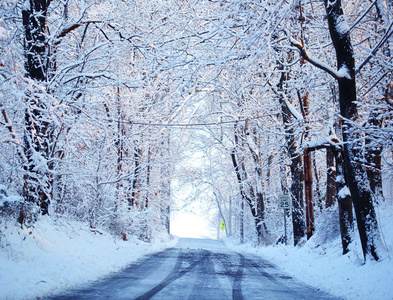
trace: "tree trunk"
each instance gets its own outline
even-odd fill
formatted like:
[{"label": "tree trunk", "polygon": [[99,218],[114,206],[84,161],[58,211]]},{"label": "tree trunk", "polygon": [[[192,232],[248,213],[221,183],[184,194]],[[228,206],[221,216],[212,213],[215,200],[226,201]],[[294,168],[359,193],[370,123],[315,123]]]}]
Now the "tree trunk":
[{"label": "tree trunk", "polygon": [[[245,169],[244,156],[239,164],[236,153],[237,153],[236,148],[231,152],[231,157],[232,163],[234,167],[238,182],[241,196],[242,196],[242,201],[246,201],[250,208],[253,217],[258,238],[259,243],[263,234],[262,226],[262,219],[259,214],[258,203],[263,202],[263,198],[261,199],[257,199],[253,188],[249,185],[249,191],[250,196],[248,196],[245,190],[244,186],[248,176]],[[239,139],[236,132],[237,124],[235,124],[235,142],[237,146],[239,142]],[[252,200],[255,199],[255,201]]]},{"label": "tree trunk", "polygon": [[[257,206],[258,200],[253,203],[252,199],[255,198],[254,192],[251,186],[250,189],[251,197],[248,196],[244,189],[244,181],[246,181],[246,176],[243,175],[245,170],[243,168],[244,166],[242,161],[240,167],[237,161],[235,152],[234,150],[231,154],[232,163],[234,167],[238,181],[241,197],[242,195],[242,201],[246,201],[250,207],[251,213],[253,217],[258,238],[259,243],[263,234],[263,230],[262,219],[258,212],[260,211]],[[263,203],[263,199],[259,203]]]},{"label": "tree trunk", "polygon": [[[312,166],[311,153],[307,148],[303,152],[303,159],[304,181],[304,194],[305,200],[306,220],[306,224],[307,240],[311,238],[315,229],[314,224],[314,218],[313,195],[313,187]],[[305,125],[306,123],[303,139],[307,139],[309,130],[310,130],[307,119],[309,112],[308,91],[302,98],[298,90],[298,96],[303,117]]]},{"label": "tree trunk", "polygon": [[336,162],[337,177],[336,178],[336,187],[339,210],[339,216],[340,228],[342,244],[343,254],[349,253],[349,245],[351,242],[351,234],[353,227],[352,199],[348,189],[347,184],[345,178],[344,166],[342,158],[342,152],[339,150],[334,150],[334,154]]},{"label": "tree trunk", "polygon": [[164,163],[164,150],[167,151],[167,157],[170,157],[171,142],[169,132],[162,132],[161,135],[162,140],[161,147],[161,159],[162,163],[161,168],[161,176],[162,180],[161,185],[161,193],[162,197],[161,202],[161,218],[166,229],[168,234],[170,234],[170,213],[171,207],[170,202],[171,194],[170,177],[171,175],[170,162]]},{"label": "tree trunk", "polygon": [[[292,181],[289,189],[292,200],[292,219],[293,227],[294,245],[296,246],[305,234],[305,226],[303,208],[304,208],[303,199],[303,183],[302,160],[301,156],[296,151],[296,139],[294,135],[294,131],[291,125],[291,121],[292,115],[283,98],[280,94],[279,99],[286,137],[286,146],[288,155],[291,161],[290,169],[291,171],[291,177]],[[286,75],[283,71],[278,86],[278,88],[281,92],[283,83],[286,79]]]},{"label": "tree trunk", "polygon": [[303,160],[304,174],[304,190],[306,209],[306,225],[307,239],[311,238],[315,229],[314,224],[314,220],[313,197],[313,191],[312,184],[313,182],[312,173],[311,152],[307,150],[303,151],[303,156],[304,162]]},{"label": "tree trunk", "polygon": [[[24,135],[25,155],[28,161],[24,166],[25,173],[24,178],[23,195],[26,203],[37,203],[40,207],[41,214],[48,214],[52,181],[51,176],[46,170],[51,168],[48,162],[50,149],[49,136],[49,123],[43,114],[47,108],[47,103],[45,103],[45,94],[38,88],[33,87],[30,94],[26,95],[27,108],[25,114],[25,131]],[[26,60],[25,62],[26,76],[41,83],[46,81],[47,75],[47,47],[45,31],[47,11],[50,1],[44,0],[30,0],[22,12],[23,25],[25,35],[24,48]],[[46,162],[47,166],[37,165],[37,157]],[[23,223],[26,212],[22,211],[18,222]]]},{"label": "tree trunk", "polygon": [[314,206],[317,206],[322,212],[323,206],[323,198],[321,193],[320,182],[320,178],[317,166],[316,155],[316,154],[314,151],[312,154],[312,162],[313,172],[315,180],[312,181],[315,182],[315,189],[314,187],[315,193],[314,202]]},{"label": "tree trunk", "polygon": [[296,246],[305,235],[305,226],[303,208],[304,210],[303,195],[303,179],[302,164],[302,160],[301,156],[294,153],[295,149],[291,146],[289,150],[289,154],[291,158],[291,174],[292,182],[290,186],[290,192],[292,200],[292,217],[293,227],[294,245]]},{"label": "tree trunk", "polygon": [[140,147],[136,146],[134,148],[134,166],[133,170],[134,172],[132,180],[131,189],[131,195],[128,196],[128,202],[130,207],[138,207],[140,204],[140,191],[141,187],[140,182],[141,163],[143,152],[143,151]]},{"label": "tree trunk", "polygon": [[[382,153],[382,147],[378,143],[374,143],[370,133],[365,140],[365,157],[367,166],[366,167],[367,176],[370,183],[370,188],[374,195],[377,202],[383,199],[382,174],[381,175],[382,163],[381,155]],[[377,111],[372,111],[369,116],[368,121],[365,129],[373,131],[382,127],[382,120],[379,116]]]},{"label": "tree trunk", "polygon": [[336,168],[334,164],[334,153],[330,146],[326,150],[326,164],[327,168],[326,189],[326,195],[325,204],[326,208],[333,206],[336,200],[335,196],[336,194],[336,188],[335,184],[336,178]]},{"label": "tree trunk", "polygon": [[46,80],[47,74],[47,47],[45,31],[46,23],[46,17],[47,11],[50,1],[46,0],[25,0],[29,4],[25,4],[26,9],[22,11],[23,24],[25,32],[25,51],[26,59],[25,66],[28,77],[42,82]]},{"label": "tree trunk", "polygon": [[355,65],[351,41],[348,31],[342,32],[344,16],[341,3],[341,0],[324,0],[330,33],[336,51],[337,61],[337,68],[347,74],[338,79],[340,111],[343,118],[343,126],[342,124],[344,147],[343,154],[346,176],[353,202],[362,246],[363,253],[365,258],[370,255],[377,261],[378,257],[376,246],[376,241],[378,238],[378,226],[371,193],[367,176],[362,164],[364,156],[362,152],[363,144],[362,146],[360,135],[353,126],[353,122],[357,120]]},{"label": "tree trunk", "polygon": [[256,132],[250,132],[249,127],[249,123],[247,119],[244,134],[245,132],[245,139],[252,156],[254,162],[255,168],[255,193],[252,186],[250,186],[251,191],[250,193],[256,202],[251,209],[256,211],[253,213],[256,224],[256,227],[258,235],[258,243],[260,244],[267,239],[267,229],[265,221],[264,185],[263,178],[262,159],[260,151],[259,152],[260,147],[258,144],[258,137],[256,136]]}]

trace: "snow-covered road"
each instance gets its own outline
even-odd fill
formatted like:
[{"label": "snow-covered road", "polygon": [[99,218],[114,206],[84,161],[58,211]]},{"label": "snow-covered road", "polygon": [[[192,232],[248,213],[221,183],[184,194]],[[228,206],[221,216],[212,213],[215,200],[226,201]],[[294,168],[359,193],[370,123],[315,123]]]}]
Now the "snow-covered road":
[{"label": "snow-covered road", "polygon": [[65,294],[54,296],[47,299],[199,299],[334,299],[334,297],[302,283],[283,273],[273,265],[267,261],[249,254],[240,254],[227,249],[221,241],[202,239],[186,239],[182,238],[176,247],[159,253],[153,254],[102,280],[96,282],[82,289],[70,291]]}]

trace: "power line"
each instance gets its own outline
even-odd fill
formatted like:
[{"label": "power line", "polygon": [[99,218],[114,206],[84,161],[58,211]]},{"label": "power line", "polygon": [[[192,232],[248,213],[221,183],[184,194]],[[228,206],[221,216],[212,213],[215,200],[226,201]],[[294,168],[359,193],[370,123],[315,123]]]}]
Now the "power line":
[{"label": "power line", "polygon": [[219,125],[235,123],[239,121],[243,121],[246,120],[245,118],[244,120],[232,121],[211,122],[209,123],[166,123],[168,124],[162,123],[149,123],[139,122],[129,121],[125,122],[134,125],[156,126],[159,127],[191,127],[210,126],[219,126]]},{"label": "power line", "polygon": [[268,117],[272,115],[268,114],[265,114],[267,115],[262,115],[257,117],[247,118],[235,120],[214,122],[198,123],[152,123],[133,121],[120,121],[123,123],[127,123],[133,125],[153,126],[160,127],[191,127],[212,126],[218,126],[226,124],[233,124],[237,122],[243,122],[249,120],[255,120],[259,119],[263,117]]}]

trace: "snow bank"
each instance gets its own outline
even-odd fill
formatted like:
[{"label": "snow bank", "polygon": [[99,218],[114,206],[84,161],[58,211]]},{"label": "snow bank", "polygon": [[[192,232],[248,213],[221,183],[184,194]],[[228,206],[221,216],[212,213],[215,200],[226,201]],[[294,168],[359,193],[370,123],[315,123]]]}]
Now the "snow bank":
[{"label": "snow bank", "polygon": [[[225,240],[226,246],[239,252],[253,253],[269,260],[294,277],[331,294],[346,299],[366,300],[373,299],[383,300],[393,299],[393,263],[392,259],[393,251],[393,209],[386,204],[382,204],[377,210],[379,215],[379,222],[386,248],[382,253],[382,258],[379,262],[369,261],[364,264],[360,241],[356,237],[351,246],[351,251],[346,255],[342,255],[341,241],[339,235],[330,240],[323,236],[323,230],[318,231],[307,243],[299,247],[280,245],[255,248],[248,244],[238,245],[229,239]],[[331,229],[331,224],[321,222],[320,229],[326,228]],[[320,243],[322,239],[325,243]]]},{"label": "snow bank", "polygon": [[1,224],[0,249],[0,299],[30,299],[51,294],[96,280],[110,273],[118,270],[148,253],[155,252],[175,244],[175,240],[155,245],[146,244],[132,237],[127,241],[123,241],[120,236],[116,239],[104,232],[92,232],[86,225],[76,222],[55,221],[48,217],[42,219],[35,224],[34,228],[22,229],[12,224]]},{"label": "snow bank", "polygon": [[[12,224],[0,223],[0,299],[29,299],[57,293],[63,290],[86,284],[118,270],[146,254],[177,245],[177,240],[159,242],[154,245],[146,244],[131,236],[128,241],[123,241],[120,237],[116,238],[104,232],[92,232],[85,224],[52,219],[48,217],[37,222],[34,228],[22,229]],[[337,211],[321,214],[317,220],[316,233],[308,242],[299,247],[281,245],[254,248],[249,244],[238,245],[229,239],[224,239],[227,247],[239,252],[255,254],[269,260],[294,277],[327,292],[345,299],[375,299],[382,300],[393,299],[393,263],[391,257],[393,253],[393,208],[387,204],[382,204],[377,210],[379,222],[386,247],[379,262],[369,261],[364,265],[359,239],[355,238],[348,255],[342,255],[341,243],[339,235]]]}]

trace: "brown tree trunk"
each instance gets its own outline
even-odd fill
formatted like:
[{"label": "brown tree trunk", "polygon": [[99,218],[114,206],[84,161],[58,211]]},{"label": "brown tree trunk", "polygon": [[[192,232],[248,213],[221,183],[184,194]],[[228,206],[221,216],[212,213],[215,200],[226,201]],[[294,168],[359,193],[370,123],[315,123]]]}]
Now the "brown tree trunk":
[{"label": "brown tree trunk", "polygon": [[[304,182],[304,193],[306,216],[306,226],[307,240],[311,238],[315,229],[314,224],[314,218],[313,195],[313,186],[312,167],[311,152],[306,149],[303,152],[303,160]],[[308,138],[308,133],[310,129],[308,123],[307,116],[308,118],[309,111],[308,92],[302,98],[298,90],[298,96],[303,117],[305,125],[304,140]]]},{"label": "brown tree trunk", "polygon": [[305,198],[306,220],[306,225],[307,239],[311,238],[315,229],[314,224],[314,220],[313,197],[313,190],[312,185],[313,181],[312,174],[311,153],[306,149],[303,153],[304,180],[304,194]]}]

